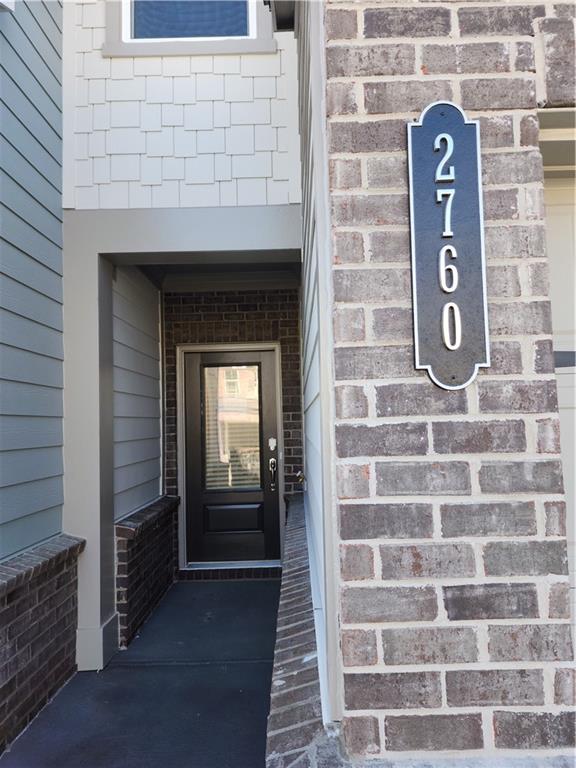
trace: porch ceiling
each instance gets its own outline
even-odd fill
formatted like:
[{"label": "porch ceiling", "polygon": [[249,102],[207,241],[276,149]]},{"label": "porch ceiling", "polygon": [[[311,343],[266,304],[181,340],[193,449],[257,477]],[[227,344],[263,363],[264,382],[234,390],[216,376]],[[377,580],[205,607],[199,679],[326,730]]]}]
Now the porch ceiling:
[{"label": "porch ceiling", "polygon": [[236,252],[219,254],[217,259],[214,254],[205,254],[209,258],[202,259],[202,254],[189,254],[192,258],[190,262],[184,263],[180,260],[175,263],[170,263],[165,253],[160,264],[141,264],[141,269],[152,282],[166,292],[188,291],[233,290],[240,288],[264,288],[295,287],[300,284],[301,263],[299,250],[292,252],[272,252],[264,259],[262,253],[240,254]]}]

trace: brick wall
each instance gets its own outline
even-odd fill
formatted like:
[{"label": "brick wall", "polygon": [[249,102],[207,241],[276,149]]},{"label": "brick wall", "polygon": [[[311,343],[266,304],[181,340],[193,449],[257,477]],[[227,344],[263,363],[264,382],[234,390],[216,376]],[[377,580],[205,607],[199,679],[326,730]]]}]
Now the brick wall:
[{"label": "brick wall", "polygon": [[[341,646],[344,669],[344,734],[348,752],[361,758],[463,750],[487,752],[569,750],[574,742],[574,712],[567,692],[573,673],[569,618],[564,505],[545,246],[541,156],[539,152],[533,22],[547,12],[565,14],[567,3],[400,2],[326,2],[328,124],[334,261],[333,269],[336,399],[336,445],[341,548]],[[481,123],[492,366],[465,390],[448,392],[436,388],[413,364],[406,158],[406,126],[429,102],[452,99]]]},{"label": "brick wall", "polygon": [[306,760],[314,750],[313,743],[323,736],[321,704],[314,616],[310,580],[310,571],[303,502],[300,497],[295,497],[289,507],[284,544],[282,582],[279,602],[269,716],[267,728],[266,768],[286,768],[295,764],[304,767],[310,765]]},{"label": "brick wall", "polygon": [[116,548],[116,603],[119,619],[119,639],[121,647],[127,647],[139,628],[149,616],[165,592],[173,582],[178,562],[177,547],[177,520],[178,498],[166,496],[119,521],[115,526]]},{"label": "brick wall", "polygon": [[0,754],[76,670],[77,586],[77,561],[85,542],[65,535],[59,535],[1,562],[0,567]]},{"label": "brick wall", "polygon": [[300,369],[299,289],[263,290],[176,294],[166,293],[164,299],[165,386],[165,473],[166,491],[171,494],[178,493],[176,427],[176,345],[183,344],[254,343],[279,342],[281,350],[282,394],[282,413],[284,440],[285,494],[291,494],[299,489],[295,474],[302,469],[302,427]]}]

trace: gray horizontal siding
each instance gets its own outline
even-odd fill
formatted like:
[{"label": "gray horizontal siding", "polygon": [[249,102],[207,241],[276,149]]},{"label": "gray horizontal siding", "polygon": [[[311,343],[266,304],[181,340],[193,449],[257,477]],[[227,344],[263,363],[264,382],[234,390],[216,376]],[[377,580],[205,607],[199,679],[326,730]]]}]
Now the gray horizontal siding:
[{"label": "gray horizontal siding", "polygon": [[0,273],[0,301],[3,307],[12,313],[29,319],[41,325],[57,330],[62,332],[62,309],[61,302],[53,299],[40,290],[33,289],[24,284]]},{"label": "gray horizontal siding", "polygon": [[57,190],[61,190],[62,178],[61,166],[58,161],[50,155],[32,132],[29,125],[23,125],[10,110],[2,106],[0,110],[0,118],[4,127],[4,134],[10,137],[10,142],[2,137],[2,144],[6,149],[11,147],[10,151],[12,155],[25,160],[37,173]]},{"label": "gray horizontal siding", "polygon": [[114,510],[116,520],[157,498],[160,492],[161,456],[159,321],[159,293],[136,268],[117,268],[113,286],[114,426]]},{"label": "gray horizontal siding", "polygon": [[63,384],[63,373],[61,360],[14,347],[0,346],[0,379],[11,381],[32,383],[42,386],[50,386],[62,388]]},{"label": "gray horizontal siding", "polygon": [[160,456],[160,445],[157,439],[145,439],[136,441],[120,442],[115,445],[115,467],[119,468],[123,466],[140,462]]},{"label": "gray horizontal siding", "polygon": [[62,452],[59,445],[52,447],[7,451],[2,454],[2,461],[0,465],[0,487],[4,488],[13,485],[17,485],[48,477],[54,477],[62,474],[63,468]]},{"label": "gray horizontal siding", "polygon": [[29,288],[61,304],[63,293],[61,275],[12,245],[4,241],[0,255],[0,273]]},{"label": "gray horizontal siding", "polygon": [[14,416],[0,416],[0,451],[24,450],[30,448],[57,446],[62,446],[62,419],[58,417]]},{"label": "gray horizontal siding", "polygon": [[25,219],[27,223],[55,245],[61,248],[62,244],[62,222],[60,217],[46,207],[43,202],[35,197],[36,192],[33,187],[27,188],[27,178],[26,165],[22,163],[22,177],[14,179],[0,168],[0,205]]},{"label": "gray horizontal siding", "polygon": [[63,354],[63,345],[61,332],[3,309],[0,309],[0,343],[34,352],[62,360]]},{"label": "gray horizontal siding", "polygon": [[61,2],[25,2],[17,2],[14,12],[0,12],[0,559],[61,531],[63,498],[62,421],[63,350],[62,321],[61,89]]},{"label": "gray horizontal siding", "polygon": [[[27,158],[14,148],[12,144],[0,136],[0,155],[2,159],[2,171],[13,180],[17,179],[18,186],[25,185],[27,190],[33,190],[33,198],[55,218],[57,222],[61,220],[61,210],[58,202],[59,196],[55,196],[53,192],[61,192],[59,185],[53,183],[37,170]],[[10,207],[10,195],[6,207]]]},{"label": "gray horizontal siding", "polygon": [[5,415],[16,416],[35,416],[62,417],[62,398],[58,389],[39,385],[30,385],[17,382],[0,380],[0,402],[2,402],[2,410]]},{"label": "gray horizontal siding", "polygon": [[[2,90],[3,100],[2,109],[3,123],[6,127],[6,131],[10,130],[15,147],[18,146],[14,128],[18,124],[22,125],[22,128],[35,137],[41,137],[38,141],[41,145],[46,155],[45,162],[49,163],[51,159],[59,163],[62,136],[46,118],[42,112],[30,101],[23,90],[3,72],[3,81]],[[8,113],[13,114],[9,122],[4,117]]]},{"label": "gray horizontal siding", "polygon": [[16,505],[24,502],[29,515],[48,509],[63,505],[63,499],[62,484],[59,476],[49,478],[45,478],[16,486],[10,486],[0,489],[0,523],[7,522],[22,517],[16,510]]},{"label": "gray horizontal siding", "polygon": [[0,558],[7,557],[26,546],[23,542],[35,543],[61,532],[62,508],[60,504],[58,506],[22,516],[14,520],[0,524]]},{"label": "gray horizontal siding", "polygon": [[0,204],[0,234],[3,241],[13,246],[53,271],[60,276],[62,269],[62,256],[61,245],[49,241],[43,233],[38,231],[24,218],[26,214],[24,209],[20,216]]}]

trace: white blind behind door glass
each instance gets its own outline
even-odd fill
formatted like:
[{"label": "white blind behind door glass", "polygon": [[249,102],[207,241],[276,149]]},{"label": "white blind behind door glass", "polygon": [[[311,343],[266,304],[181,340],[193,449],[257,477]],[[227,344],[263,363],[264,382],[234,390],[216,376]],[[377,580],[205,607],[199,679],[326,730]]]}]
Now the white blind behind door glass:
[{"label": "white blind behind door glass", "polygon": [[258,366],[217,366],[204,368],[204,476],[206,489],[245,488],[261,486],[260,467],[260,432],[259,377]]}]

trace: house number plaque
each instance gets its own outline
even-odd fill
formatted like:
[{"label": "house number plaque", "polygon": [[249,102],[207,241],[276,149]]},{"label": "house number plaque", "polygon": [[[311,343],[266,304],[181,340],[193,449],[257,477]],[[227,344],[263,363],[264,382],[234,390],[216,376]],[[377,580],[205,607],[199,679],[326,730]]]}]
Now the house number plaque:
[{"label": "house number plaque", "polygon": [[473,381],[479,368],[490,366],[488,336],[479,135],[478,121],[467,120],[461,108],[451,103],[438,102],[430,105],[424,110],[418,122],[408,124],[408,159],[409,175],[413,310],[414,320],[415,368],[427,370],[432,381],[440,387],[450,390],[463,388]]}]

